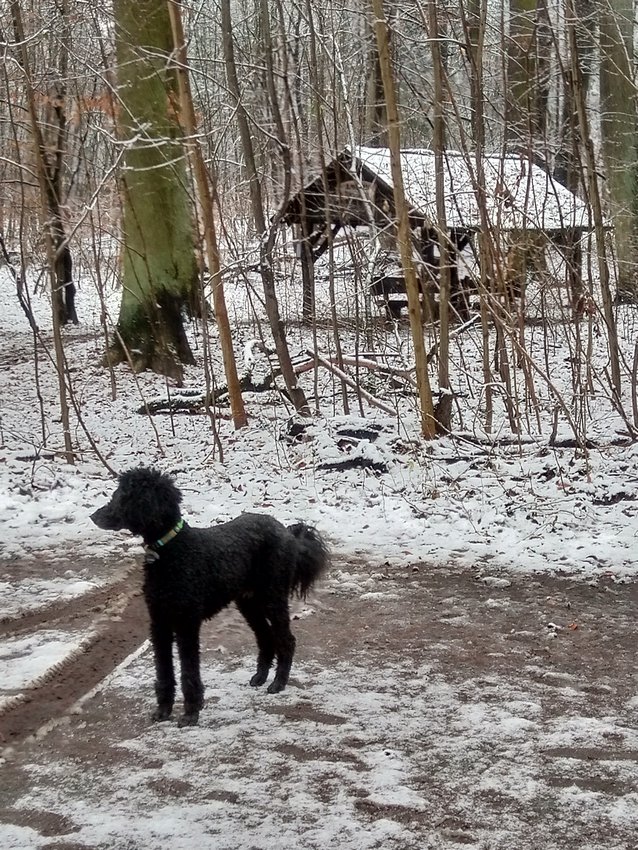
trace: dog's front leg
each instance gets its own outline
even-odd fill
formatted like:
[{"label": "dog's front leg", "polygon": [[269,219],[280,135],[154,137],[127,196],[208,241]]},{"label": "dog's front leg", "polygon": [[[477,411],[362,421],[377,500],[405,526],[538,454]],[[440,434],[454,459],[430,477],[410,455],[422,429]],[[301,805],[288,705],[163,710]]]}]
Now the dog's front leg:
[{"label": "dog's front leg", "polygon": [[174,702],[176,685],[174,672],[172,648],[173,642],[173,633],[172,628],[164,623],[151,621],[151,639],[153,647],[156,673],[155,689],[157,702],[157,707],[152,716],[153,721],[164,721],[171,717]]},{"label": "dog's front leg", "polygon": [[192,726],[198,723],[199,713],[203,706],[204,689],[200,674],[200,624],[189,624],[179,627],[176,631],[177,643],[181,667],[181,682],[184,701],[184,712],[178,722],[178,726]]}]

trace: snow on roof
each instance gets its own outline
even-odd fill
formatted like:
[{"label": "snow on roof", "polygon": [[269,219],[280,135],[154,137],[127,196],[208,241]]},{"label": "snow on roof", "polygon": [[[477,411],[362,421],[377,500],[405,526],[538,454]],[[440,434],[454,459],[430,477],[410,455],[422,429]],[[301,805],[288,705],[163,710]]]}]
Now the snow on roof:
[{"label": "snow on roof", "polygon": [[[591,220],[589,206],[539,167],[520,155],[485,156],[482,161],[485,178],[485,195],[488,217],[493,226],[502,230],[520,229],[554,231],[572,228],[591,229]],[[477,201],[476,164],[472,153],[468,156],[456,151],[445,151],[444,156],[444,171],[447,226],[473,229],[481,226],[479,207]],[[406,199],[409,205],[432,221],[437,220],[435,185],[435,156],[433,150],[402,150],[401,161]],[[388,186],[392,188],[390,150],[386,148],[360,147],[349,149],[354,165],[358,163],[373,172]]]}]

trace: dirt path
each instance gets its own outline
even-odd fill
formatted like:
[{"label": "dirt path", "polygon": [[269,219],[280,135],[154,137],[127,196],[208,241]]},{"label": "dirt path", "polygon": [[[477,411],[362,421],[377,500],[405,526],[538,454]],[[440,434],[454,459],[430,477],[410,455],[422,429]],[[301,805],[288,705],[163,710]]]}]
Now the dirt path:
[{"label": "dirt path", "polygon": [[[355,653],[364,651],[373,664],[376,656],[422,659],[443,642],[451,646],[447,659],[452,677],[463,679],[478,672],[517,675],[523,661],[540,660],[558,678],[576,676],[594,698],[599,691],[608,702],[610,694],[600,683],[611,680],[620,698],[630,695],[635,687],[638,584],[614,584],[605,580],[592,585],[549,577],[481,577],[469,571],[432,570],[417,567],[404,571],[399,579],[385,571],[350,572],[354,577],[366,576],[363,584],[376,587],[370,592],[392,597],[380,609],[360,601],[358,589],[333,581],[330,592],[320,590],[321,618],[307,635],[303,621],[296,624],[301,652],[329,663],[344,655],[344,647]],[[93,625],[96,631],[83,650],[69,658],[27,695],[23,703],[0,712],[0,743],[15,743],[33,733],[42,723],[59,716],[100,681],[147,638],[148,624],[137,573],[130,571],[117,582],[90,593],[19,617],[0,620],[0,637],[45,629]],[[235,612],[226,611],[203,629],[204,644],[223,640],[230,650],[251,651],[251,635]],[[493,606],[481,609],[480,620],[472,614],[475,601],[493,599]]]},{"label": "dirt path", "polygon": [[0,639],[55,626],[67,627],[75,623],[93,621],[107,611],[108,608],[117,607],[119,600],[136,592],[140,577],[133,577],[140,570],[133,566],[116,580],[108,584],[97,587],[82,595],[63,600],[56,600],[32,610],[28,610],[18,615],[0,616]]},{"label": "dirt path", "polygon": [[[547,791],[522,806],[496,788],[492,795],[472,790],[473,804],[456,805],[449,789],[472,788],[475,763],[448,782],[445,793],[435,771],[413,776],[413,789],[434,806],[417,809],[369,798],[355,800],[356,817],[368,824],[389,821],[406,826],[423,839],[410,847],[474,846],[572,850],[634,847],[638,808],[627,816],[633,826],[579,810],[571,816],[559,803],[559,791],[573,792],[627,808],[627,799],[638,801],[636,717],[636,624],[638,617],[638,585],[602,581],[592,584],[545,576],[486,576],[450,568],[417,568],[395,571],[349,564],[322,588],[314,601],[316,614],[295,623],[299,664],[311,664],[328,673],[335,668],[369,671],[371,682],[380,670],[389,671],[397,711],[413,719],[415,702],[422,686],[430,700],[437,681],[453,692],[458,707],[503,705],[503,682],[515,691],[520,704],[542,704],[534,755],[538,780]],[[62,715],[146,637],[146,619],[141,598],[122,584],[118,605],[100,611],[102,626],[94,643],[23,703],[0,717],[3,740],[14,742],[12,757],[4,767],[4,795],[0,794],[0,825],[29,823],[49,835],[66,834],[68,824],[63,818],[58,831],[52,811],[26,813],[11,806],[26,792],[24,765],[60,756],[75,764],[92,762],[96,740],[101,760],[125,758],[116,742],[137,737],[147,729],[150,693],[127,692],[125,705],[116,705],[108,691],[84,703],[81,735],[74,734],[74,719],[39,740],[23,740],[48,718]],[[219,666],[219,643],[225,647],[223,666],[231,673],[239,660],[253,653],[252,637],[235,612],[226,611],[203,629],[203,662]],[[264,703],[264,712],[281,716],[301,730],[307,724],[338,730],[345,717],[318,706],[300,693],[299,700]],[[595,738],[552,738],[553,723],[596,721],[603,731]],[[477,837],[504,818],[516,820],[519,835],[510,835],[511,843],[481,843]],[[326,755],[308,750],[301,741],[281,748],[287,759],[299,764],[317,759],[317,770],[324,770]],[[420,726],[424,735],[447,733],[455,717],[440,719],[426,706]],[[525,834],[548,828],[556,817],[567,826],[553,843],[526,843]],[[361,745],[350,735],[330,757],[356,765]],[[216,701],[210,699],[202,716],[202,726],[215,726]],[[408,847],[399,843],[363,843],[347,847]],[[427,667],[430,685],[418,685],[413,677]],[[81,850],[88,844],[61,841],[55,847]],[[448,836],[437,844],[424,842],[433,833]],[[489,772],[491,751],[479,749]],[[325,806],[334,804],[327,785],[325,795]],[[389,737],[386,746],[398,748],[402,743]],[[299,688],[293,672],[290,691]],[[405,749],[417,746],[406,737]],[[150,657],[143,658],[145,667],[153,666]]]},{"label": "dirt path", "polygon": [[145,640],[148,631],[146,610],[139,586],[139,577],[129,573],[119,581],[78,598],[71,599],[30,612],[19,618],[8,618],[0,622],[0,639],[49,629],[54,627],[63,631],[86,631],[86,636],[79,648],[36,681],[18,697],[6,701],[0,708],[0,746],[14,745],[34,733],[49,721],[62,717],[76,702],[93,688]]}]

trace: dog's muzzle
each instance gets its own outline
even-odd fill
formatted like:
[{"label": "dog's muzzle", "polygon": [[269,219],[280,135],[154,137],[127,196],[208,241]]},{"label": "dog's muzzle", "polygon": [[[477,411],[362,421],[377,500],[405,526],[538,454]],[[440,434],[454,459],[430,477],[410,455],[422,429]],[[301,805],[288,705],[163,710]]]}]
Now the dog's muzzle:
[{"label": "dog's muzzle", "polygon": [[112,517],[109,512],[109,506],[106,505],[96,510],[92,515],[91,513],[90,518],[97,527],[103,530],[118,530],[119,526],[114,522]]}]

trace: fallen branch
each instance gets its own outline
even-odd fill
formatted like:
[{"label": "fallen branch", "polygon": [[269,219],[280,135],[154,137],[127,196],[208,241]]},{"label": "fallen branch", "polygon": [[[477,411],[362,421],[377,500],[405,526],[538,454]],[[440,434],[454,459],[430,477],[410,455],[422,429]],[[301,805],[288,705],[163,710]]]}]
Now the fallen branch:
[{"label": "fallen branch", "polygon": [[[451,341],[457,337],[466,330],[474,325],[480,317],[480,314],[476,314],[463,324],[455,328],[449,335],[449,341]],[[439,342],[435,341],[427,355],[428,364],[438,354]]]},{"label": "fallen branch", "polygon": [[[412,376],[414,369],[399,369],[384,365],[376,361],[361,357],[346,355],[341,357],[341,363],[350,366],[362,368],[381,373],[390,377],[398,377],[408,383],[415,389],[417,384]],[[295,372],[298,374],[311,370],[315,365],[315,357],[314,352],[307,350],[307,354],[313,359],[295,365]],[[322,357],[322,365],[325,365],[326,362],[338,368],[338,363],[336,357]]]},{"label": "fallen branch", "polygon": [[[340,369],[333,358],[315,353],[308,348],[305,352],[308,359],[292,365],[296,375],[310,371],[318,364],[327,369],[350,387],[361,394],[365,400],[392,416],[396,414],[395,410],[358,385],[356,381]],[[154,414],[163,413],[183,413],[192,415],[199,413],[207,400],[205,394],[198,391],[192,392],[183,389],[178,393],[173,395],[171,399],[160,399],[146,404],[137,410],[138,413]],[[346,355],[341,362],[349,366],[364,368],[391,377],[397,378],[410,385],[411,389],[416,389],[416,384],[410,369],[397,369],[383,365],[374,360]],[[255,381],[250,373],[239,379],[242,392],[264,392],[276,387],[275,380],[281,373],[273,363],[271,372],[259,381]],[[226,402],[227,388],[223,385],[218,387],[212,397],[208,399],[209,404],[217,404]],[[260,345],[260,351],[270,358],[275,353]],[[247,366],[251,366],[251,350],[246,360]]]},{"label": "fallen branch", "polygon": [[308,350],[307,353],[323,366],[330,371],[337,377],[353,389],[361,394],[362,397],[372,405],[377,407],[392,416],[396,415],[396,411],[385,404],[361,387],[357,385],[356,381],[349,376],[335,365],[328,359],[317,353],[312,352]]}]

